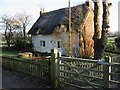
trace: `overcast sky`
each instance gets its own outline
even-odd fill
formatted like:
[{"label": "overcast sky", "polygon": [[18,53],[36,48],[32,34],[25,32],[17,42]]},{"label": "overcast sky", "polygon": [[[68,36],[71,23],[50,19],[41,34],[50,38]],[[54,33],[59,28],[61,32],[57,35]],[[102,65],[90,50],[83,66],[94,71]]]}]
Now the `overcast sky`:
[{"label": "overcast sky", "polygon": [[[14,15],[18,13],[21,13],[26,12],[27,14],[32,16],[33,22],[34,23],[39,16],[39,12],[41,8],[44,8],[45,9],[45,13],[46,12],[58,9],[65,7],[68,7],[68,0],[0,0],[0,19],[1,17],[1,16],[6,14],[9,15]],[[117,31],[118,29],[118,1],[120,0],[110,0],[108,1],[112,2],[112,6],[110,10],[110,24],[111,26],[110,31]],[[87,0],[71,0],[71,6],[74,6],[85,2]]]}]

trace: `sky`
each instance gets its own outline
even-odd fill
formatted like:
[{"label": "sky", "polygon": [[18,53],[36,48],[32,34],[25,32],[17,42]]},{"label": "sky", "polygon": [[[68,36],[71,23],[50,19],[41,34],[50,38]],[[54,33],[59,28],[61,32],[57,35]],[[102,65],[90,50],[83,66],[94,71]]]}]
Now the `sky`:
[{"label": "sky", "polygon": [[[45,12],[47,12],[55,10],[66,7],[68,7],[68,0],[0,0],[0,19],[3,15],[7,14],[8,15],[13,15],[13,16],[19,13],[24,13],[24,12],[31,16],[32,18],[32,24],[30,25],[34,25],[33,24],[37,19],[39,17],[39,13],[41,8],[44,8]],[[110,9],[110,30],[111,32],[118,31],[118,3],[120,0],[110,0],[108,1],[112,3],[112,7]],[[76,6],[76,5],[84,3],[87,0],[71,0],[71,6]]]}]

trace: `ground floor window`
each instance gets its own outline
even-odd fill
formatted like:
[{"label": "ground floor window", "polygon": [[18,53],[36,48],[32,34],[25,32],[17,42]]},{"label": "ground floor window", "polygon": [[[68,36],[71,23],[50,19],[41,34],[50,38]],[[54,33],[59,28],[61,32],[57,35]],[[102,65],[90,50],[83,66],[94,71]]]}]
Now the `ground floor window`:
[{"label": "ground floor window", "polygon": [[45,46],[45,41],[40,41],[40,46],[45,47],[46,45]]},{"label": "ground floor window", "polygon": [[59,44],[57,44],[59,49],[60,47],[61,49],[60,41],[56,42]]}]

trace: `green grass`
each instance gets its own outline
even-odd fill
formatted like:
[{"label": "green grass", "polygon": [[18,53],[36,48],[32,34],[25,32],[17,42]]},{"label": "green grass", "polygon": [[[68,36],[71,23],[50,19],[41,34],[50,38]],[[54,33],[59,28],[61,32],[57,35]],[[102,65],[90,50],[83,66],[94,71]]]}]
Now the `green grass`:
[{"label": "green grass", "polygon": [[108,44],[112,43],[110,44],[115,43],[115,38],[117,37],[109,37],[107,41]]},{"label": "green grass", "polygon": [[107,51],[116,52],[120,52],[120,48],[118,47],[116,47],[115,42],[115,38],[117,37],[108,37],[107,44],[106,52]]},{"label": "green grass", "polygon": [[15,51],[2,51],[0,54],[0,56],[17,56],[19,52]]}]

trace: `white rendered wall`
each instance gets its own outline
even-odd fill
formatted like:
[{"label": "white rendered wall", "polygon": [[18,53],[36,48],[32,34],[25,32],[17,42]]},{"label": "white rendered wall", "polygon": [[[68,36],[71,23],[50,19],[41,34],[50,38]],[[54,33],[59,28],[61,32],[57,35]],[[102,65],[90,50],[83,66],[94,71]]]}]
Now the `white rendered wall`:
[{"label": "white rendered wall", "polygon": [[[45,52],[50,53],[51,51],[51,49],[56,48],[58,48],[58,49],[60,53],[61,52],[63,51],[62,48],[59,48],[58,47],[57,43],[58,45],[58,43],[56,42],[61,41],[55,37],[54,37],[51,35],[33,35],[32,38],[33,47],[34,51],[43,52],[44,53]],[[45,41],[45,47],[41,46],[40,45],[40,41]]]}]

